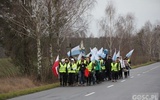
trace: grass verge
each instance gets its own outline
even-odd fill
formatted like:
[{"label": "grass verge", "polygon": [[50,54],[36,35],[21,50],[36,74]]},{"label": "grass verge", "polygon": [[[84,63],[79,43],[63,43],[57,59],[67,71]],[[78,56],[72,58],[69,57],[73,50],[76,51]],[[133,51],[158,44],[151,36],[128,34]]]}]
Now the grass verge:
[{"label": "grass verge", "polygon": [[132,69],[141,67],[149,65],[155,63],[155,61],[151,61],[143,64],[132,66]]},{"label": "grass verge", "polygon": [[31,88],[19,91],[12,92],[1,94],[0,95],[0,100],[4,100],[15,97],[19,96],[33,93],[45,90],[54,88],[59,86],[59,83],[53,83],[55,84],[44,85],[39,87]]},{"label": "grass verge", "polygon": [[0,77],[12,77],[13,76],[20,75],[20,73],[18,67],[13,64],[11,59],[9,58],[1,58],[0,61]]}]

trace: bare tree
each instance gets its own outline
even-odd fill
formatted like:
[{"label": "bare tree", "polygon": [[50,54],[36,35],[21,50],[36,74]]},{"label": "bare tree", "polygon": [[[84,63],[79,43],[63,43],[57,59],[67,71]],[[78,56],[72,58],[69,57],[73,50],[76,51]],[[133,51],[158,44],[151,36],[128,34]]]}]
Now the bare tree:
[{"label": "bare tree", "polygon": [[[42,35],[45,34],[48,27],[46,23],[47,22],[46,19],[45,14],[46,16],[46,7],[42,4],[44,4],[44,0],[32,0],[28,1],[22,0],[18,0],[20,1],[14,1],[12,2],[13,8],[13,12],[12,16],[8,16],[7,19],[7,20],[13,24],[14,24],[12,28],[19,36],[25,36],[30,37],[36,40],[37,48],[37,68],[38,76],[42,75],[41,74],[42,66],[42,61],[41,40],[40,40]],[[17,9],[21,9],[21,13],[16,12]],[[21,18],[21,19],[18,18],[22,17]],[[14,27],[15,26],[17,27]],[[21,31],[22,30],[24,31]]]},{"label": "bare tree", "polygon": [[144,43],[143,43],[146,51],[148,55],[149,60],[152,60],[152,51],[153,45],[152,47],[154,37],[152,36],[154,35],[152,31],[153,31],[153,27],[151,23],[149,22],[151,21],[147,21],[144,26],[143,28],[144,32],[143,30],[144,34]]},{"label": "bare tree", "polygon": [[101,31],[103,32],[105,37],[110,39],[108,40],[106,40],[108,47],[109,47],[110,55],[112,54],[112,50],[113,48],[112,47],[114,39],[113,38],[115,35],[115,28],[114,30],[115,26],[115,20],[116,10],[112,2],[111,1],[109,2],[108,3],[105,10],[105,17],[103,18],[102,19],[100,22]]},{"label": "bare tree", "polygon": [[132,37],[135,31],[135,18],[133,14],[132,13],[128,13],[126,16],[126,26],[125,31],[126,31],[124,36],[127,42],[128,42],[128,46],[129,50],[132,49],[133,49],[132,43],[133,45],[132,41],[133,43],[132,38]]},{"label": "bare tree", "polygon": [[138,42],[140,45],[144,55],[146,55],[146,56],[150,61],[154,58],[153,57],[152,58],[153,54],[155,46],[153,45],[154,39],[155,39],[153,30],[154,28],[152,24],[151,25],[150,21],[147,21],[138,34],[139,42]]},{"label": "bare tree", "polygon": [[[79,36],[83,37],[87,36],[85,34],[87,30],[87,27],[88,23],[85,19],[85,16],[83,15],[87,15],[86,12],[92,7],[93,7],[95,0],[59,0],[51,0],[47,2],[48,6],[48,20],[49,28],[50,46],[50,64],[54,63],[53,62],[53,52],[56,52],[58,55],[60,52],[60,48],[66,37],[74,37]],[[57,43],[55,44],[51,43],[53,42]],[[53,49],[54,47],[54,51]]]},{"label": "bare tree", "polygon": [[116,33],[118,40],[119,46],[119,50],[121,50],[121,46],[124,45],[123,39],[124,41],[124,38],[126,42],[127,41],[128,46],[129,44],[129,49],[130,49],[134,48],[130,46],[132,46],[132,39],[131,38],[134,33],[135,27],[135,20],[133,19],[135,19],[133,14],[129,13],[127,15],[123,16],[119,16],[116,22]]},{"label": "bare tree", "polygon": [[[160,45],[160,22],[159,23],[157,23],[157,25],[155,26],[155,28],[154,28],[154,43],[153,44],[155,46],[154,54],[156,59],[157,58],[158,61],[160,61],[160,46],[159,46]],[[155,45],[154,44],[155,44]]]},{"label": "bare tree", "polygon": [[123,40],[125,34],[126,22],[124,17],[123,16],[119,16],[116,22],[116,35],[118,36],[116,36],[118,39],[118,45],[119,45],[118,49],[121,50],[121,48]]},{"label": "bare tree", "polygon": [[[71,33],[76,34],[77,32],[79,36],[85,37],[85,34],[87,30],[87,25],[88,25],[87,21],[83,20],[87,14],[85,14],[93,5],[95,0],[46,0],[48,1],[40,0],[15,0],[11,0],[12,9],[11,9],[10,13],[4,13],[4,15],[6,19],[6,21],[10,22],[10,26],[14,32],[17,36],[25,38],[29,37],[35,40],[36,40],[37,54],[37,65],[38,75],[42,74],[41,73],[42,67],[42,53],[41,46],[42,48],[41,42],[41,38],[44,36],[48,37],[49,35],[50,49],[49,48],[50,55],[50,65],[52,65],[53,61],[53,52],[57,51],[58,53],[60,52],[60,48],[63,42],[67,36]],[[53,51],[53,45],[55,49]],[[54,42],[55,43],[57,44],[55,46]]]}]

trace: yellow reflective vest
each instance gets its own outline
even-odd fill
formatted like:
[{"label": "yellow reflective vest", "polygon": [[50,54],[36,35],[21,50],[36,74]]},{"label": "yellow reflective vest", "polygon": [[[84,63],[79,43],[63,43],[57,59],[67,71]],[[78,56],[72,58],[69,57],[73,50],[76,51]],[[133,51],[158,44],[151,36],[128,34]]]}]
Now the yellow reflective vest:
[{"label": "yellow reflective vest", "polygon": [[118,71],[122,70],[121,69],[120,65],[121,67],[121,63],[119,63],[121,62],[117,63]]},{"label": "yellow reflective vest", "polygon": [[[77,63],[77,64],[81,64],[81,60],[80,59]],[[88,63],[86,62],[88,61],[84,60],[84,64]]]},{"label": "yellow reflective vest", "polygon": [[129,64],[131,64],[131,60],[129,59],[127,60]]},{"label": "yellow reflective vest", "polygon": [[68,67],[68,73],[76,73],[77,65],[76,63],[73,64]]},{"label": "yellow reflective vest", "polygon": [[116,66],[119,64],[115,63],[111,63],[111,71],[118,71],[118,67]]},{"label": "yellow reflective vest", "polygon": [[93,68],[93,65],[91,61],[87,66],[86,68],[91,72]]},{"label": "yellow reflective vest", "polygon": [[101,58],[100,63],[102,70],[105,70],[104,60],[102,59]]},{"label": "yellow reflective vest", "polygon": [[60,63],[59,72],[62,73],[66,73],[66,66],[67,68],[66,64],[64,64]]},{"label": "yellow reflective vest", "polygon": [[[80,65],[81,64],[81,60],[79,60],[78,62],[77,60],[77,66],[78,66],[77,69],[77,73],[79,71],[80,67],[78,65]],[[84,60],[84,64],[88,63],[86,62],[88,61]]]}]

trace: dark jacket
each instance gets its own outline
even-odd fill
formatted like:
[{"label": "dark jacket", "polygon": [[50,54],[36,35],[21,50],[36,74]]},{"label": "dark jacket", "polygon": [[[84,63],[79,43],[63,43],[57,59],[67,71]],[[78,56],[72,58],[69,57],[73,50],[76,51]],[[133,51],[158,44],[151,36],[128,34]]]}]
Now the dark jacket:
[{"label": "dark jacket", "polygon": [[111,71],[111,63],[113,62],[112,59],[107,59],[105,62],[105,64],[106,70]]}]

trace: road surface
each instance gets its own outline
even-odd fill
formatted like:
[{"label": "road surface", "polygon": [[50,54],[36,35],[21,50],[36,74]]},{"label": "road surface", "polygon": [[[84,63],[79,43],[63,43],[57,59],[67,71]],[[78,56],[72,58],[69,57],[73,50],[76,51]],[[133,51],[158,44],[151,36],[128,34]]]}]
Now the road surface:
[{"label": "road surface", "polygon": [[[52,89],[44,91],[31,94],[18,97],[10,99],[11,100],[131,100],[136,96],[142,93],[151,93],[150,95],[154,94],[152,93],[160,94],[160,61],[159,63],[155,63],[150,65],[134,69],[131,70],[131,74],[130,77],[123,79],[116,81],[118,82],[113,82],[107,81],[103,82],[103,83],[92,86],[76,87],[59,87]],[[160,98],[158,99],[158,97],[157,100],[158,100],[160,100]],[[143,99],[146,100],[148,99]]]}]

